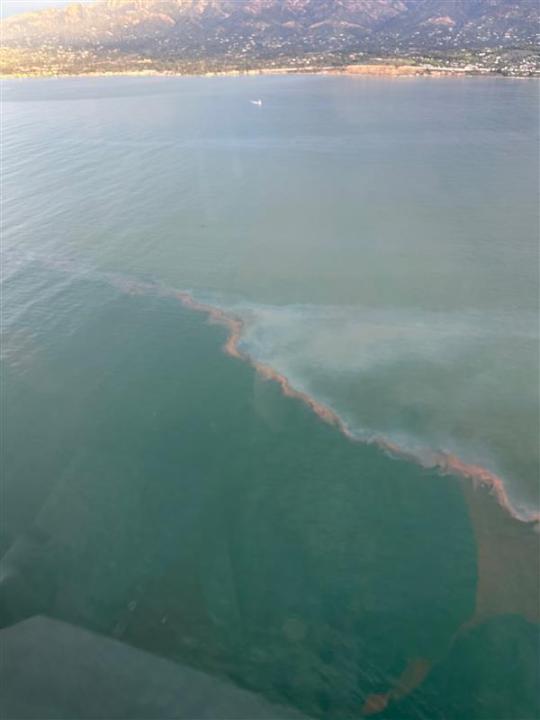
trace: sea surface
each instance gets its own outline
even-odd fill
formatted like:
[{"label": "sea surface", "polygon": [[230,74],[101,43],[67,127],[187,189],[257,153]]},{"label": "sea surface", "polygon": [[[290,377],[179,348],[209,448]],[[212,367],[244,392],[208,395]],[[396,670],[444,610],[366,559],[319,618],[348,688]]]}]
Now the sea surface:
[{"label": "sea surface", "polygon": [[290,76],[250,78],[93,78],[4,81],[2,106],[3,512],[1,535],[0,621],[5,625],[36,613],[47,614],[214,673],[314,717],[359,717],[394,687],[383,717],[524,720],[538,715],[538,633],[529,609],[538,599],[538,551],[539,477],[538,85],[534,80]]}]

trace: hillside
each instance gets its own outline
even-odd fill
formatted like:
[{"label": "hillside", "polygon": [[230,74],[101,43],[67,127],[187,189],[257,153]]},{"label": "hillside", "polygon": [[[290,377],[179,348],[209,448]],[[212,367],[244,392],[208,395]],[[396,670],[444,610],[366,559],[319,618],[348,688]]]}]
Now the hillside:
[{"label": "hillside", "polygon": [[540,6],[535,0],[102,0],[93,5],[72,4],[62,9],[52,9],[10,17],[2,21],[4,71],[14,72],[18,63],[32,61],[34,69],[52,64],[81,71],[119,67],[197,71],[279,65],[336,65],[356,62],[370,55],[448,58],[461,54],[468,63],[471,54],[491,57],[491,49],[505,57],[519,49],[517,61],[523,62],[523,48],[529,54],[535,44],[540,22]]}]

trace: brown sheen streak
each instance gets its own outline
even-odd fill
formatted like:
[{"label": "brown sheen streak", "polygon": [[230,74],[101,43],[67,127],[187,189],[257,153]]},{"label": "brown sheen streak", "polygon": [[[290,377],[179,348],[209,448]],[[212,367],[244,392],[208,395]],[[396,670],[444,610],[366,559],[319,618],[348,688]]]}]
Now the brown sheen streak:
[{"label": "brown sheen streak", "polygon": [[[239,347],[243,329],[243,323],[241,319],[218,308],[195,300],[189,292],[177,291],[173,294],[181,301],[184,306],[207,315],[212,321],[224,326],[230,331],[223,349],[228,355],[243,360],[253,366],[262,378],[277,382],[286,396],[301,400],[325,422],[336,427],[349,439],[355,442],[360,442],[338,415],[332,410],[306,393],[294,388],[286,377],[269,366],[259,362]],[[516,519],[532,526],[540,521],[540,511],[523,517],[515,510],[510,501],[502,479],[490,471],[478,465],[465,462],[455,455],[442,451],[432,453],[426,458],[400,447],[386,438],[376,437],[362,442],[374,444],[392,456],[402,459],[406,459],[437,470],[444,474],[449,474],[473,481],[473,487],[489,487],[490,494],[505,511]]]},{"label": "brown sheen streak", "polygon": [[[199,302],[188,291],[178,291],[157,286],[153,283],[138,282],[110,274],[108,281],[122,291],[134,295],[153,293],[178,299],[186,308],[205,314],[212,322],[225,326],[229,333],[222,349],[230,356],[247,362],[264,378],[278,383],[284,395],[302,401],[324,422],[335,427],[351,441],[373,444],[391,456],[411,461],[442,473],[460,478],[476,540],[478,577],[474,613],[456,632],[451,642],[475,625],[493,616],[503,614],[518,614],[533,622],[540,621],[540,611],[537,561],[540,541],[539,526],[540,512],[522,517],[512,505],[501,478],[483,467],[465,462],[455,455],[440,451],[424,457],[400,447],[386,438],[378,437],[366,440],[356,437],[335,412],[306,393],[294,388],[286,377],[265,364],[257,361],[239,347],[244,327],[241,319],[214,306]],[[360,713],[365,716],[379,713],[390,703],[407,695],[423,682],[430,669],[432,660],[413,656],[400,677],[387,692],[368,696]],[[69,269],[69,265],[58,269]]]},{"label": "brown sheen streak", "polygon": [[[513,508],[501,478],[481,466],[467,463],[455,455],[440,451],[425,458],[404,449],[387,439],[379,437],[366,441],[376,445],[391,456],[412,461],[446,474],[460,478],[476,540],[478,580],[473,614],[456,632],[451,642],[474,626],[495,615],[506,614],[518,614],[533,622],[540,622],[540,612],[537,563],[540,537],[538,533],[540,512],[523,519]],[[247,362],[265,379],[277,382],[284,395],[301,400],[325,422],[339,429],[349,440],[360,442],[336,413],[307,394],[294,388],[286,377],[265,364],[259,362],[239,347],[244,325],[241,319],[212,306],[198,302],[188,292],[176,292],[175,296],[188,308],[204,313],[213,321],[226,327],[230,331],[223,350],[229,355]],[[431,667],[431,660],[423,658],[411,658],[402,675],[386,693],[369,696],[360,712],[364,716],[380,713],[390,702],[396,701],[410,693],[423,682]]]}]

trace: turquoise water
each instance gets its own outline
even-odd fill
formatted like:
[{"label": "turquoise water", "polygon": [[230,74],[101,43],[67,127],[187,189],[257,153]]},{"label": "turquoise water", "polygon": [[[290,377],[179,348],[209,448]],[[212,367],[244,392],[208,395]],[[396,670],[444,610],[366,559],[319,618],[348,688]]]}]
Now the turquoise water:
[{"label": "turquoise water", "polygon": [[391,458],[373,446],[353,443],[238,359],[220,352],[227,333],[184,307],[170,293],[187,289],[199,300],[231,311],[246,322],[241,349],[287,376],[294,387],[329,405],[361,439],[383,436],[421,458],[441,450],[500,475],[519,515],[538,511],[538,410],[537,85],[533,82],[474,79],[387,80],[321,77],[260,78],[94,79],[5,82],[3,110],[3,271],[4,489],[2,622],[41,611],[222,675],[313,716],[356,717],[369,694],[385,692],[415,658],[426,658],[434,668],[420,688],[387,709],[387,717],[536,717],[538,662],[533,625],[516,615],[493,619],[454,641],[458,629],[474,612],[478,565],[474,533],[459,482],[413,462]]}]

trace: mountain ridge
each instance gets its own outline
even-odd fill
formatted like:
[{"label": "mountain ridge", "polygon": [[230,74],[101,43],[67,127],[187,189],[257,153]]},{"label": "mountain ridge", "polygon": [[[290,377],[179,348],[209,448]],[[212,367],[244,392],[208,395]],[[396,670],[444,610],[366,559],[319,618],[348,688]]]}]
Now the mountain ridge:
[{"label": "mountain ridge", "polygon": [[137,65],[143,61],[148,65],[220,69],[243,68],[270,63],[302,64],[307,58],[310,63],[346,64],[374,54],[384,57],[447,54],[466,51],[477,54],[484,50],[535,49],[540,25],[540,6],[533,0],[102,0],[91,5],[73,4],[61,9],[53,8],[9,17],[1,22],[3,53],[9,55],[71,56],[71,62],[82,62],[86,52],[94,61],[113,57]]}]

